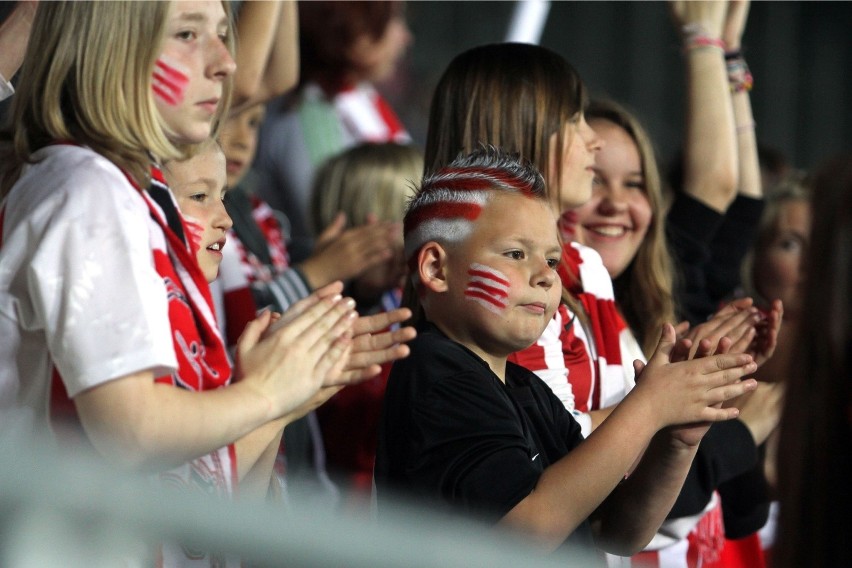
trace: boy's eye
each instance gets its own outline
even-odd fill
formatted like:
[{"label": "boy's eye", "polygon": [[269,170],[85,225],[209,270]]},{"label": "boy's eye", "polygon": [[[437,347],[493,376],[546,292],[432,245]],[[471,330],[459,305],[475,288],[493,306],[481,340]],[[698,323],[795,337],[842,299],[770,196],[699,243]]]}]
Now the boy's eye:
[{"label": "boy's eye", "polygon": [[517,250],[512,250],[507,252],[504,254],[510,258],[517,260],[520,260],[524,258],[524,254],[523,251]]},{"label": "boy's eye", "polygon": [[202,193],[196,193],[198,194],[193,194],[189,196],[189,199],[197,202],[202,203],[206,200],[207,196],[206,194]]},{"label": "boy's eye", "polygon": [[560,259],[556,258],[548,258],[547,261],[548,266],[552,269],[556,269],[559,265]]}]

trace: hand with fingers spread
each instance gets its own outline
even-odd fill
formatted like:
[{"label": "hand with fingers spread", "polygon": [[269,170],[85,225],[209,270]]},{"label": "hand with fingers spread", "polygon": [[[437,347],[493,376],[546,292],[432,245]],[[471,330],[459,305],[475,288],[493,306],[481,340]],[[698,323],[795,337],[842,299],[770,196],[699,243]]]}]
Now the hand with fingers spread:
[{"label": "hand with fingers spread", "polygon": [[245,383],[250,383],[254,389],[270,403],[271,418],[276,418],[292,412],[312,398],[320,388],[338,381],[352,349],[352,327],[356,318],[353,300],[340,297],[341,283],[334,283],[292,306],[274,325],[270,325],[271,315],[266,311],[247,326],[237,345],[236,374]]},{"label": "hand with fingers spread", "polygon": [[692,342],[692,347],[688,358],[695,358],[698,351],[703,350],[700,356],[713,355],[718,349],[719,343],[723,338],[727,338],[730,344],[725,352],[736,353],[746,353],[750,345],[757,335],[756,327],[763,318],[754,306],[751,298],[744,298],[733,301],[717,312],[706,322],[693,327],[686,332],[684,337]]},{"label": "hand with fingers spread", "polygon": [[[779,300],[773,302],[770,310],[764,312],[754,307],[752,298],[741,298],[730,303],[717,312],[706,322],[685,331],[683,338],[692,344],[687,357],[680,357],[679,349],[672,360],[682,360],[711,355],[715,353],[745,353],[752,355],[758,368],[769,359],[774,352],[783,314],[783,306]],[[720,351],[724,339],[726,350]],[[678,328],[683,329],[683,323]]]},{"label": "hand with fingers spread", "polygon": [[637,374],[637,386],[629,396],[647,396],[649,403],[658,409],[657,416],[659,428],[674,426],[688,426],[682,429],[678,428],[670,429],[673,438],[688,446],[697,445],[711,423],[736,418],[740,412],[735,408],[723,408],[721,404],[756,388],[757,384],[753,379],[743,381],[739,380],[756,369],[752,357],[745,354],[718,354],[676,362],[672,362],[671,356],[677,344],[674,327],[667,323],[663,328],[658,347],[645,366],[638,361],[633,364]]},{"label": "hand with fingers spread", "polygon": [[415,338],[416,332],[412,326],[395,329],[390,329],[394,325],[411,318],[411,311],[405,307],[391,311],[358,318],[353,327],[352,351],[340,380],[340,384],[353,384],[380,374],[382,364],[406,357],[409,353],[409,348],[404,343]]},{"label": "hand with fingers spread", "polygon": [[362,274],[373,267],[394,257],[397,251],[402,249],[402,229],[400,223],[377,221],[373,214],[365,225],[346,229],[346,217],[341,213],[335,220],[318,238],[315,251],[300,267],[310,284],[315,287],[324,285],[334,280],[350,280]]}]

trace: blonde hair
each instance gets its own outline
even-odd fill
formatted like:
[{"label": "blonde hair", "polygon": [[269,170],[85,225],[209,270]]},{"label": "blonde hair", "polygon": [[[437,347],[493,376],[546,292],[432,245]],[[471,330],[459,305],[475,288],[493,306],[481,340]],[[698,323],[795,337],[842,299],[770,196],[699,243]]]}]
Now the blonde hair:
[{"label": "blonde hair", "polygon": [[366,224],[368,214],[372,213],[381,221],[402,221],[407,200],[412,195],[423,168],[422,154],[416,147],[391,143],[381,144],[367,144],[356,146],[327,160],[316,174],[311,201],[311,220],[314,230],[318,234],[331,224],[340,211],[345,212],[350,226]]},{"label": "blonde hair", "polygon": [[666,208],[662,182],[651,139],[637,119],[624,107],[612,101],[602,100],[592,102],[586,112],[587,121],[605,120],[624,130],[632,139],[638,150],[644,181],[645,191],[652,213],[651,221],[646,234],[635,255],[624,272],[613,279],[616,299],[626,321],[647,355],[653,352],[659,336],[659,331],[665,322],[675,322],[675,304],[673,292],[675,275],[672,258],[667,245],[664,227]]},{"label": "blonde hair", "polygon": [[[17,179],[24,163],[32,162],[33,153],[56,140],[69,140],[88,146],[131,174],[138,183],[147,186],[148,164],[152,158],[162,161],[186,157],[194,151],[194,147],[175,144],[169,138],[169,132],[156,108],[152,94],[151,78],[155,63],[161,51],[171,3],[136,1],[108,2],[41,2],[36,13],[19,83],[10,112],[10,127],[2,133],[0,153],[0,196],[5,195]],[[230,78],[225,81],[221,103],[214,120],[214,132],[218,127],[230,101],[231,83]],[[233,39],[230,30],[226,44],[233,54]]]}]

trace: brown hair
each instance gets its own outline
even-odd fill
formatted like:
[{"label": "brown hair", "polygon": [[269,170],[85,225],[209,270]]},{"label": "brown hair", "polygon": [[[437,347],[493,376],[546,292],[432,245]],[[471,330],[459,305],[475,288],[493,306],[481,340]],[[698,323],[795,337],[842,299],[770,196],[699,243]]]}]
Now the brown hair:
[{"label": "brown hair", "polygon": [[367,33],[375,41],[382,37],[393,15],[401,10],[400,2],[384,1],[311,1],[299,1],[299,29],[301,85],[308,81],[316,81],[330,92],[335,92],[343,88],[342,81],[347,72],[357,70],[349,55],[349,51],[357,38]]},{"label": "brown hair", "polygon": [[[540,46],[515,43],[504,43],[480,46],[466,51],[452,60],[439,82],[432,100],[425,154],[426,170],[434,170],[447,164],[461,152],[470,153],[480,144],[491,144],[531,162],[546,178],[549,173],[548,163],[552,150],[560,157],[567,145],[563,137],[563,126],[584,109],[587,101],[585,87],[573,67],[561,55]],[[557,137],[557,148],[550,149],[550,138],[555,133]]]},{"label": "brown hair", "polygon": [[814,220],[811,236],[811,245],[817,254],[808,255],[806,262],[808,271],[795,355],[791,359],[792,363],[781,422],[778,463],[780,512],[778,540],[773,555],[775,565],[781,568],[805,566],[852,566],[852,518],[849,514],[852,498],[846,487],[852,477],[852,299],[849,292],[852,288],[852,153],[827,162],[820,168],[812,183]]},{"label": "brown hair", "polygon": [[[453,59],[439,81],[432,100],[425,153],[425,169],[427,173],[448,165],[460,152],[470,153],[481,144],[491,144],[528,161],[546,177],[553,173],[561,180],[561,159],[555,160],[555,167],[549,167],[551,156],[563,156],[569,141],[564,140],[564,125],[583,111],[587,103],[586,89],[575,69],[559,54],[540,46],[516,43],[501,43],[476,47],[464,52]],[[576,313],[583,315],[582,309],[564,286],[562,299]],[[551,148],[551,137],[556,134],[556,146]],[[546,179],[549,188],[554,180]]]}]

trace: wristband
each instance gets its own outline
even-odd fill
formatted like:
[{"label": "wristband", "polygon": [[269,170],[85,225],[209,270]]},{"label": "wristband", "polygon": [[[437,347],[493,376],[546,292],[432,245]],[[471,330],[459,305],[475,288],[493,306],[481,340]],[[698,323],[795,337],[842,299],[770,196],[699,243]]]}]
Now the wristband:
[{"label": "wristband", "polygon": [[719,38],[711,36],[703,25],[696,23],[683,26],[682,31],[684,39],[684,51],[703,48],[716,48],[725,51],[725,42]]}]

